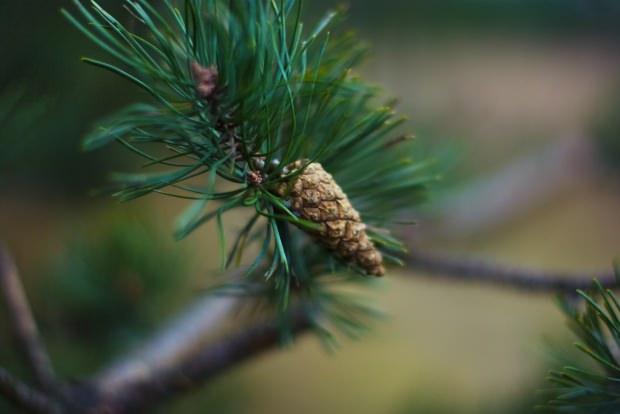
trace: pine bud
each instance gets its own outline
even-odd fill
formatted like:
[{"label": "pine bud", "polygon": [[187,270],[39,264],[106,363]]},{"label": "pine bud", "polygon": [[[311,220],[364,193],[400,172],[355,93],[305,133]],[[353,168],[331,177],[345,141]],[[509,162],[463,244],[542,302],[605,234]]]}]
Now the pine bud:
[{"label": "pine bud", "polygon": [[[334,179],[319,163],[311,163],[303,171],[288,182],[280,183],[275,192],[280,196],[291,201],[291,210],[304,219],[320,225],[318,229],[312,233],[324,246],[333,251],[347,262],[356,264],[363,269],[370,275],[381,276],[385,274],[382,255],[369,238],[366,232],[366,226],[362,221],[360,215],[351,204],[348,198]],[[301,169],[308,161],[297,161],[287,167],[291,172]]]},{"label": "pine bud", "polygon": [[217,68],[215,66],[205,67],[196,62],[192,62],[190,67],[195,83],[196,91],[201,99],[209,99],[216,89],[219,75]]}]

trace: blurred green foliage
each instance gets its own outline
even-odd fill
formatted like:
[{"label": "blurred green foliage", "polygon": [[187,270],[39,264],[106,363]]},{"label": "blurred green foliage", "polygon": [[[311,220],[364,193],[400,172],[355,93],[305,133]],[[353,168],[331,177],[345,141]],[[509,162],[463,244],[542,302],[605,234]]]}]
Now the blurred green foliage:
[{"label": "blurred green foliage", "polygon": [[[180,245],[174,243],[166,230],[158,229],[153,220],[140,215],[139,219],[132,215],[126,214],[108,214],[98,217],[94,225],[85,226],[69,232],[63,244],[62,252],[50,260],[42,270],[40,277],[30,280],[28,293],[35,305],[35,311],[56,367],[62,376],[75,377],[87,375],[118,354],[126,351],[152,331],[195,294],[191,281],[192,254],[178,249]],[[236,398],[241,388],[246,393],[243,382],[235,377],[217,382],[206,390],[161,408],[158,412],[195,413],[198,407],[207,407],[217,413],[235,413],[247,405],[248,399]],[[0,363],[22,378],[29,379],[29,375],[11,344],[6,324],[0,325]],[[0,399],[0,413],[9,413],[11,409]]]},{"label": "blurred green foliage", "polygon": [[[160,325],[176,308],[189,300],[195,293],[190,283],[191,255],[174,243],[165,230],[161,230],[142,215],[140,219],[128,214],[100,216],[98,223],[71,230],[65,240],[61,240],[62,250],[39,270],[37,278],[28,278],[28,293],[41,326],[43,334],[50,346],[57,367],[70,375],[82,375],[97,367],[119,351],[124,350]],[[1,346],[0,360],[3,365],[7,361],[10,368],[20,369],[8,347]],[[8,333],[3,328],[0,332],[0,343],[8,342]]]},{"label": "blurred green foliage", "polygon": [[19,161],[24,155],[24,151],[28,141],[32,139],[33,126],[40,120],[47,108],[47,104],[44,100],[32,101],[25,97],[25,92],[18,87],[12,87],[0,95],[0,132],[1,142],[5,150],[0,153],[0,180],[6,177],[9,171],[19,167]]},{"label": "blurred green foliage", "polygon": [[21,97],[9,111],[0,114],[12,117],[2,124],[10,123],[11,128],[0,128],[0,140],[4,154],[9,154],[12,162],[0,164],[2,178],[0,184],[15,186],[25,184],[51,192],[74,196],[85,195],[88,189],[100,182],[107,167],[119,161],[113,152],[94,155],[84,155],[80,149],[80,139],[95,119],[128,100],[132,92],[117,86],[114,79],[85,71],[79,61],[80,51],[89,50],[89,44],[71,31],[60,15],[59,8],[65,1],[56,0],[44,1],[25,0],[18,2],[0,2],[0,30],[2,61],[0,68],[0,97],[1,102],[19,93]]},{"label": "blurred green foliage", "polygon": [[[178,245],[174,245],[165,231],[159,231],[151,222],[128,215],[104,217],[97,224],[83,228],[70,235],[61,254],[57,255],[50,264],[39,287],[35,292],[35,301],[43,310],[45,332],[54,339],[75,349],[69,353],[87,349],[89,364],[96,365],[118,350],[124,349],[130,344],[155,328],[167,317],[174,308],[191,294],[189,287],[190,260]],[[94,346],[98,351],[94,354],[90,351]]]},{"label": "blurred green foliage", "polygon": [[[39,269],[37,278],[28,277],[28,294],[57,369],[64,377],[83,376],[96,369],[120,352],[125,351],[156,328],[179,307],[196,294],[191,283],[192,255],[175,243],[166,230],[157,228],[153,219],[140,213],[139,218],[128,213],[114,213],[90,218],[94,224],[81,226],[74,223],[64,239],[60,240],[61,250]],[[6,323],[0,325],[0,364],[23,378],[29,378],[29,374],[12,346]],[[0,403],[0,412],[9,412],[7,408]]]},{"label": "blurred green foliage", "polygon": [[345,4],[349,6],[352,19],[364,31],[392,31],[396,29],[400,31],[458,31],[462,34],[466,32],[486,30],[498,31],[559,32],[565,33],[576,32],[591,32],[617,35],[620,28],[617,23],[620,13],[620,3],[614,0],[589,1],[589,0],[448,0],[437,1],[417,0],[391,0],[387,2],[380,2],[373,0],[352,0],[344,1],[322,0],[313,0],[312,4],[317,10],[337,4]]}]

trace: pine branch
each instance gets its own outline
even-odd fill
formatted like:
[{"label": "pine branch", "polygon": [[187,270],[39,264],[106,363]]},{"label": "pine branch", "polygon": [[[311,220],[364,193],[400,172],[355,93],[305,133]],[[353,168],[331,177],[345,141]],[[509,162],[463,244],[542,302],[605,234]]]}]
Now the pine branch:
[{"label": "pine branch", "polygon": [[[0,395],[28,412],[46,414],[55,414],[67,411],[74,412],[117,414],[144,411],[165,401],[194,390],[220,374],[248,360],[275,348],[282,343],[282,324],[278,319],[258,322],[241,331],[209,344],[209,336],[223,324],[239,301],[232,297],[209,296],[190,308],[164,328],[142,347],[129,354],[119,362],[113,363],[99,374],[63,390],[63,407],[56,403],[51,392],[42,393],[31,389],[18,381],[0,367]],[[307,331],[312,325],[307,311],[292,312],[288,334],[297,335]]]},{"label": "pine branch", "polygon": [[142,346],[100,372],[93,380],[99,393],[113,396],[123,392],[134,384],[144,381],[146,377],[150,378],[157,377],[156,373],[174,371],[180,366],[208,347],[208,336],[223,324],[239,301],[235,298],[227,296],[221,297],[208,296],[197,303],[171,322]]},{"label": "pine branch", "polygon": [[406,262],[409,269],[416,271],[416,276],[423,275],[432,275],[433,279],[485,284],[531,292],[563,292],[572,293],[580,289],[584,290],[591,286],[593,278],[597,278],[602,284],[612,289],[620,287],[620,281],[612,271],[607,272],[577,273],[548,272],[534,269],[513,268],[478,260],[455,258],[422,252],[413,249],[406,258]]},{"label": "pine branch", "polygon": [[[337,13],[328,13],[309,33],[301,21],[301,3],[294,0],[268,1],[189,0],[182,2],[165,1],[160,9],[143,0],[124,2],[141,28],[137,33],[92,1],[88,7],[75,0],[75,14],[64,12],[73,25],[109,55],[107,61],[84,59],[88,63],[112,71],[148,93],[153,100],[124,109],[89,136],[84,145],[92,150],[115,140],[147,161],[147,166],[160,166],[153,174],[121,175],[123,184],[116,195],[127,201],[155,192],[195,201],[181,218],[178,236],[182,238],[210,220],[217,221],[223,264],[242,257],[246,240],[261,245],[243,282],[261,285],[259,298],[279,312],[273,321],[260,323],[209,345],[207,339],[230,313],[237,300],[231,297],[206,297],[134,353],[62,394],[70,412],[118,414],[145,410],[206,383],[219,374],[275,347],[281,342],[284,316],[290,318],[285,334],[299,334],[314,326],[332,336],[321,324],[341,325],[341,331],[354,333],[364,327],[363,316],[369,313],[364,305],[329,290],[326,280],[345,268],[348,251],[343,244],[359,237],[364,242],[358,251],[372,255],[356,261],[382,273],[380,254],[369,247],[395,253],[402,247],[385,225],[423,199],[428,184],[436,180],[436,174],[428,169],[429,161],[397,130],[404,120],[397,117],[389,106],[376,108],[377,90],[354,75],[364,50],[356,38],[331,32]],[[532,291],[568,291],[589,284],[590,277],[572,281],[568,275],[533,272],[414,253],[409,257],[409,266],[454,280],[489,283]],[[14,330],[39,381],[52,396],[54,376],[12,261],[4,254],[0,259],[5,268],[2,279]],[[237,235],[232,251],[227,256],[223,216],[232,210],[244,208],[253,213]],[[299,239],[311,240],[308,224],[324,224],[337,254],[328,254],[315,243],[301,252]],[[355,226],[336,213],[342,205],[341,188],[352,206],[357,206],[365,223]],[[325,172],[319,180],[298,181],[311,164]],[[320,212],[343,219],[333,228],[315,217]],[[292,190],[300,184],[305,191],[308,205],[297,203]],[[306,309],[291,310],[292,298],[299,304],[311,300],[312,314]],[[189,186],[187,180],[203,177],[205,187]],[[617,281],[606,274],[602,280],[612,286]],[[289,237],[288,222],[299,228]],[[372,234],[362,239],[361,232],[372,227]],[[307,217],[297,213],[295,204],[302,206]],[[326,321],[316,320],[315,309]],[[299,162],[302,168],[288,169]]]},{"label": "pine branch", "polygon": [[16,267],[4,245],[0,241],[0,293],[3,297],[9,320],[9,324],[18,346],[17,348],[23,353],[23,357],[40,386],[46,390],[51,391],[56,388],[56,379],[49,356],[41,339],[21,281]]},{"label": "pine branch", "polygon": [[[76,0],[74,12],[63,11],[69,21],[108,55],[105,61],[88,59],[84,61],[117,74],[147,92],[152,99],[120,111],[87,137],[85,147],[92,150],[115,141],[146,160],[148,167],[159,166],[155,174],[117,174],[121,185],[116,195],[127,201],[152,193],[194,200],[180,219],[176,238],[184,238],[207,222],[216,220],[223,263],[254,253],[253,267],[265,265],[266,273],[251,275],[272,289],[263,291],[265,299],[275,292],[281,305],[290,302],[291,284],[298,283],[301,291],[318,290],[314,280],[298,278],[290,271],[295,266],[297,274],[314,273],[316,268],[382,275],[383,253],[399,251],[401,244],[389,236],[391,218],[423,200],[427,185],[438,179],[425,155],[399,130],[406,119],[396,115],[391,99],[381,106],[379,90],[355,75],[366,48],[356,37],[337,28],[340,12],[329,12],[314,25],[304,24],[302,0],[260,1],[191,0],[165,3],[157,9],[144,0],[124,2],[142,30],[124,24],[94,1],[88,5]],[[332,253],[308,254],[294,266],[291,241],[283,241],[279,230],[281,223],[292,223],[308,240],[320,233]],[[226,256],[225,219],[234,209],[246,209],[251,213],[237,234],[232,250]],[[309,167],[324,173],[311,176],[322,180],[307,183],[303,212],[295,189],[311,174],[303,175]],[[189,178],[205,183],[200,187],[187,186]],[[246,248],[245,241],[261,246],[259,250]],[[379,231],[364,235],[367,226]]]},{"label": "pine branch", "polygon": [[[207,345],[207,338],[230,314],[238,301],[232,297],[210,296],[201,301],[173,321],[151,340],[120,362],[112,364],[98,375],[80,383],[63,394],[66,406],[78,412],[117,414],[142,411],[200,387],[218,375],[276,347],[281,343],[281,322],[275,320],[257,323],[240,332]],[[447,275],[448,279],[482,283],[490,283],[532,291],[560,291],[571,290],[587,283],[581,280],[573,281],[566,279],[577,275],[553,275],[537,271],[513,270],[478,262],[449,259],[417,253],[412,253],[410,267]],[[53,402],[53,398],[29,389],[13,379],[4,371],[0,369],[0,393],[13,402],[35,413],[53,413],[60,412]],[[298,335],[308,330],[312,324],[309,311],[292,312],[292,321],[289,328],[291,334]],[[3,263],[7,264],[5,252]]]},{"label": "pine branch", "polygon": [[29,387],[16,379],[7,371],[0,367],[0,394],[15,406],[29,413],[40,414],[59,414],[62,412],[58,404],[53,400],[49,398],[44,394]]},{"label": "pine branch", "polygon": [[[282,322],[278,319],[254,324],[243,331],[224,338],[212,344],[208,343],[209,337],[224,323],[238,302],[236,297],[210,295],[190,308],[164,328],[142,347],[118,362],[113,363],[96,376],[61,390],[62,400],[56,400],[56,388],[46,388],[41,392],[31,389],[0,367],[0,395],[27,412],[47,414],[66,412],[80,412],[113,414],[140,411],[166,400],[195,389],[210,379],[243,362],[276,347],[282,340]],[[33,369],[37,368],[37,375],[41,375],[41,360],[50,362],[39,339],[23,288],[19,280],[15,265],[4,248],[0,248],[0,279],[8,310],[19,340],[20,348],[26,349],[26,356]],[[311,327],[308,312],[293,312],[288,334],[299,334]],[[230,278],[237,279],[243,273],[243,269],[231,274]]]},{"label": "pine branch", "polygon": [[[547,402],[541,407],[545,412],[606,413],[617,413],[619,409],[620,386],[618,380],[620,373],[618,346],[620,342],[620,303],[618,297],[610,290],[595,279],[591,289],[586,292],[578,290],[579,301],[560,298],[559,304],[569,322],[569,326],[579,340],[575,345],[584,358],[583,360],[571,359],[566,361],[561,369],[549,372],[547,377],[551,387],[542,390]],[[562,355],[564,351],[560,350],[556,354]]]},{"label": "pine branch", "polygon": [[[132,376],[130,380],[124,382],[120,388],[108,389],[106,384],[96,381],[94,385],[100,402],[96,403],[97,408],[88,412],[115,414],[141,412],[162,402],[196,389],[211,379],[248,360],[261,355],[277,347],[281,342],[281,326],[276,320],[257,324],[188,355],[184,356],[170,366],[156,367],[144,366],[139,375]],[[296,335],[306,331],[311,327],[307,312],[296,312],[289,332]]]}]

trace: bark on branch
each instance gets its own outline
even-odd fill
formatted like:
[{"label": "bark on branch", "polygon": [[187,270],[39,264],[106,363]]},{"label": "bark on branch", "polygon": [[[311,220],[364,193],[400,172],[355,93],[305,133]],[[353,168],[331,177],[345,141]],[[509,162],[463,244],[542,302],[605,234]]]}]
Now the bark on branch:
[{"label": "bark on branch", "polygon": [[40,387],[48,391],[54,390],[56,386],[56,380],[50,359],[39,335],[38,329],[31,310],[16,267],[5,246],[0,241],[0,287],[10,327],[19,349],[22,353],[25,361],[31,370]]},{"label": "bark on branch", "polygon": [[[142,347],[102,371],[97,375],[62,392],[62,411],[59,407],[53,392],[40,393],[18,382],[0,368],[0,393],[14,403],[32,413],[56,413],[122,414],[145,411],[165,401],[196,389],[218,375],[250,359],[276,348],[281,340],[277,321],[260,322],[214,342],[209,339],[214,331],[231,315],[238,298],[210,296],[201,300],[169,324]],[[452,281],[483,283],[540,292],[566,292],[589,287],[595,275],[605,285],[612,288],[620,286],[612,272],[597,274],[566,274],[507,268],[489,263],[443,257],[414,251],[407,260],[410,268]],[[38,361],[41,356],[47,357],[36,332],[36,328],[14,266],[5,251],[0,249],[0,278],[10,314],[21,341],[29,347],[27,353],[30,361]],[[293,333],[298,335],[309,329],[311,325],[307,312],[299,312],[294,315],[292,326]]]},{"label": "bark on branch", "polygon": [[103,395],[115,395],[122,392],[133,385],[158,376],[162,372],[173,370],[209,346],[209,336],[229,317],[237,303],[237,299],[232,297],[206,297],[187,309],[183,314],[175,318],[143,345],[120,360],[113,363],[102,371],[94,378],[93,382],[99,393]]},{"label": "bark on branch", "polygon": [[[269,321],[254,325],[236,334],[230,336],[183,356],[170,365],[145,368],[142,375],[133,375],[124,379],[120,388],[116,387],[110,388],[108,374],[95,380],[92,384],[97,393],[96,397],[97,403],[87,412],[99,414],[120,414],[142,412],[171,398],[196,389],[214,377],[242,363],[277,347],[280,343],[280,330],[277,321]],[[298,335],[309,329],[310,323],[306,313],[298,312],[292,321],[292,333]]]},{"label": "bark on branch", "polygon": [[47,397],[47,395],[33,389],[19,381],[9,374],[9,372],[0,367],[0,394],[15,406],[29,413],[38,414],[62,414],[60,406],[54,400]]}]

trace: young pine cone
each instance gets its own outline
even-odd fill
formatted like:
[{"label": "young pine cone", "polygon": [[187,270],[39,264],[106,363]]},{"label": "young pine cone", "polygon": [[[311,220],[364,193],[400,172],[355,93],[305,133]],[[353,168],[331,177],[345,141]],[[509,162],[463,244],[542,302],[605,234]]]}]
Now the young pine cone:
[{"label": "young pine cone", "polygon": [[[334,251],[347,262],[356,264],[363,269],[370,275],[381,276],[385,274],[382,255],[369,239],[366,233],[366,226],[346,195],[330,174],[326,172],[319,163],[310,163],[302,173],[294,177],[290,182],[280,184],[276,190],[277,195],[290,200],[292,211],[304,219],[320,225],[319,229],[311,233],[325,246]],[[303,167],[307,161],[297,161],[287,167],[292,172]]]}]

